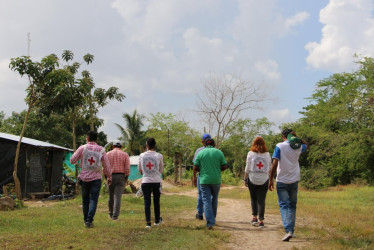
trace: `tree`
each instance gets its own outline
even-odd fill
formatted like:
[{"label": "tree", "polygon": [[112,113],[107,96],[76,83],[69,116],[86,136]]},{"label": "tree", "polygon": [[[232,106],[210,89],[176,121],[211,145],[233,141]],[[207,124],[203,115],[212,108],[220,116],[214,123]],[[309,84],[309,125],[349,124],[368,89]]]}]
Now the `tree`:
[{"label": "tree", "polygon": [[[21,142],[23,137],[27,122],[28,117],[31,110],[36,107],[42,106],[44,98],[48,95],[49,89],[54,87],[53,85],[51,86],[46,80],[58,66],[58,58],[54,55],[50,55],[45,57],[39,62],[33,62],[30,57],[24,56],[16,58],[12,58],[9,67],[13,70],[17,72],[22,76],[27,75],[29,80],[29,84],[26,90],[27,94],[26,101],[28,108],[25,117],[19,141],[17,145],[14,167],[13,177],[15,184],[15,190],[17,198],[20,199],[22,198],[19,180],[17,175],[18,165],[18,161],[20,149]],[[61,72],[63,74],[57,76],[61,79],[67,80],[70,76]]]},{"label": "tree", "polygon": [[142,153],[142,148],[144,145],[145,135],[145,131],[141,130],[144,125],[143,121],[144,121],[145,117],[137,112],[137,110],[134,110],[132,114],[133,115],[131,115],[127,113],[123,114],[123,117],[125,121],[126,127],[123,127],[119,124],[115,124],[119,129],[120,130],[122,135],[121,140],[124,140],[125,142],[128,146],[128,150],[130,151],[130,155],[140,154],[141,151]]},{"label": "tree", "polygon": [[215,132],[216,144],[218,147],[227,134],[227,130],[231,123],[237,120],[244,111],[260,108],[262,103],[266,100],[267,94],[262,86],[258,84],[252,84],[234,75],[228,75],[220,77],[214,75],[210,75],[203,84],[203,90],[197,94],[198,103],[197,104],[198,108],[197,112],[202,116],[203,120],[207,125],[210,133]]},{"label": "tree", "polygon": [[[357,179],[366,181],[370,183],[374,183],[374,100],[374,58],[364,58],[358,62],[360,68],[352,73],[343,73],[335,74],[318,82],[316,90],[310,98],[311,104],[305,107],[303,112],[300,112],[305,116],[296,123],[292,124],[297,131],[298,135],[306,139],[309,143],[308,157],[304,161],[304,170],[305,174],[304,181],[311,187],[323,187],[329,185],[344,184],[348,184]],[[316,183],[311,183],[310,179],[314,179]]]},{"label": "tree", "polygon": [[187,164],[192,163],[192,159],[195,151],[201,144],[201,135],[195,130],[189,127],[188,123],[182,120],[177,119],[176,115],[169,113],[161,113],[159,112],[155,114],[152,114],[148,120],[150,124],[147,131],[147,137],[152,137],[156,139],[157,145],[157,150],[163,154],[167,160],[173,156],[177,153],[182,153],[183,157],[183,161]]}]

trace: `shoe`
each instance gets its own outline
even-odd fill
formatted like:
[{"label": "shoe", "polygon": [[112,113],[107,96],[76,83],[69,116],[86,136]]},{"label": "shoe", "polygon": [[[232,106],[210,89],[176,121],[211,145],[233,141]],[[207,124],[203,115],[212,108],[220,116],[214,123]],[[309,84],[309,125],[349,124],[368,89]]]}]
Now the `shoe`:
[{"label": "shoe", "polygon": [[265,223],[261,222],[258,224],[259,228],[264,228],[264,224]]},{"label": "shoe", "polygon": [[163,221],[162,217],[161,216],[158,223],[155,222],[154,225],[156,226],[160,225]]},{"label": "shoe", "polygon": [[292,234],[293,233],[289,232],[287,233],[286,233],[284,237],[283,236],[282,241],[288,241],[292,238]]},{"label": "shoe", "polygon": [[258,223],[258,219],[256,218],[254,218],[251,220],[251,224],[254,226],[256,226]]},{"label": "shoe", "polygon": [[118,217],[116,218],[113,217],[112,220],[115,221],[119,221]]},{"label": "shoe", "polygon": [[195,218],[199,220],[203,220],[203,215],[196,214],[195,217]]},{"label": "shoe", "polygon": [[208,226],[207,229],[209,230],[213,230],[214,227],[212,226]]},{"label": "shoe", "polygon": [[151,228],[151,223],[150,222],[146,224],[146,228]]},{"label": "shoe", "polygon": [[92,222],[85,222],[85,227],[88,228],[93,228],[94,227]]},{"label": "shoe", "polygon": [[296,236],[293,232],[292,234],[292,238],[296,238]]}]

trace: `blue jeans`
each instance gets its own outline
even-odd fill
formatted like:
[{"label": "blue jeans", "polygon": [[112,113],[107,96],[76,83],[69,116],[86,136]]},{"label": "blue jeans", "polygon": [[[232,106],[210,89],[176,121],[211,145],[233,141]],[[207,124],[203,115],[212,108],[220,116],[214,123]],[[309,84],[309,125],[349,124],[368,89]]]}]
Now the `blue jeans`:
[{"label": "blue jeans", "polygon": [[82,201],[82,205],[84,218],[84,222],[92,223],[94,219],[93,219],[96,212],[97,205],[101,186],[101,179],[91,181],[87,182],[82,181],[81,183]]},{"label": "blue jeans", "polygon": [[200,184],[200,188],[202,196],[203,203],[203,207],[206,221],[207,221],[206,225],[207,227],[216,225],[215,224],[215,218],[217,214],[218,199],[218,195],[220,190],[220,184]]},{"label": "blue jeans", "polygon": [[199,181],[199,175],[197,175],[197,188],[198,192],[197,205],[197,212],[199,216],[202,216],[204,212],[203,207],[203,203],[201,191]]},{"label": "blue jeans", "polygon": [[278,202],[280,209],[280,211],[284,228],[286,233],[290,232],[294,233],[295,224],[296,216],[297,194],[298,190],[298,182],[293,183],[289,184],[285,184],[278,181],[276,185],[278,197]]}]

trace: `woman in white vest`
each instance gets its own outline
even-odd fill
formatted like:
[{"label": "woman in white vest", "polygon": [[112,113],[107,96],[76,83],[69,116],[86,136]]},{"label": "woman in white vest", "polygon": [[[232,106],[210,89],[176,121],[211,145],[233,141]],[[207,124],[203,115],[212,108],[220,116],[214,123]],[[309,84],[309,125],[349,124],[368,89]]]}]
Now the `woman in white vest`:
[{"label": "woman in white vest", "polygon": [[271,158],[264,140],[262,137],[256,137],[253,142],[250,150],[247,155],[246,165],[244,178],[245,186],[249,188],[251,200],[252,213],[253,217],[250,223],[254,226],[258,226],[263,229],[264,225],[265,201],[268,188],[269,178],[268,172],[271,167]]}]

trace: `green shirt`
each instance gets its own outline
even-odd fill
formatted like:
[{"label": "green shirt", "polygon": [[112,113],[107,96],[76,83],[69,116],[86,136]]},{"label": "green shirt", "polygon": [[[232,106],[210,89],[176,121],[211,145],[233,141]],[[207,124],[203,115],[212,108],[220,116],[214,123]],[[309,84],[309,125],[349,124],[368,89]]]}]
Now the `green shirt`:
[{"label": "green shirt", "polygon": [[209,146],[200,151],[196,157],[194,164],[195,166],[199,166],[200,170],[199,176],[199,184],[221,184],[221,166],[227,164],[224,155],[222,151],[211,146]]}]

